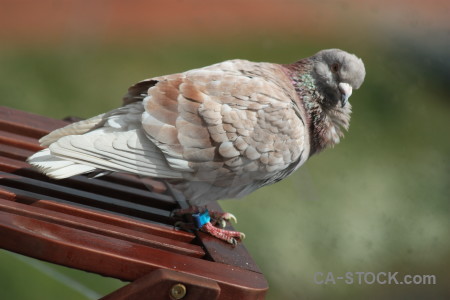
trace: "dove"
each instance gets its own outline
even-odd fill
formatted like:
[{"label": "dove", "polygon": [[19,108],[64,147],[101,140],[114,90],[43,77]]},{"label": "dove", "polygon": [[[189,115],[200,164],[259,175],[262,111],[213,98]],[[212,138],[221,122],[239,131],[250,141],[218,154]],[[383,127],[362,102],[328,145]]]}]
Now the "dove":
[{"label": "dove", "polygon": [[350,122],[351,106],[348,100],[352,93],[362,85],[365,75],[365,68],[362,60],[353,54],[337,49],[327,49],[290,64],[281,64],[234,59],[180,73],[145,79],[130,87],[123,99],[123,106],[100,115],[68,125],[52,132],[40,139],[40,144],[46,148],[29,157],[28,161],[34,168],[52,178],[59,179],[92,172],[123,172],[163,179],[175,189],[183,193],[191,208],[176,211],[176,215],[195,214],[198,228],[234,245],[245,237],[243,233],[222,229],[220,225],[236,218],[230,213],[207,212],[206,204],[211,201],[230,198],[240,198],[260,188],[277,182],[290,175],[301,166],[312,156],[339,143]]}]

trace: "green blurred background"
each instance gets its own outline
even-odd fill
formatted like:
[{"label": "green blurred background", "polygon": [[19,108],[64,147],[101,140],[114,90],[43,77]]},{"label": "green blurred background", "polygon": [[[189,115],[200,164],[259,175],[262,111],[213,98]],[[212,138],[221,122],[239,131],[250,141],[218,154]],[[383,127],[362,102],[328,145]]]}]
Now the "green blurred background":
[{"label": "green blurred background", "polygon": [[[356,54],[364,60],[367,72],[365,83],[351,98],[353,112],[350,130],[339,146],[314,157],[293,175],[278,184],[261,189],[242,200],[221,201],[222,206],[239,218],[237,229],[247,234],[245,244],[269,281],[270,288],[266,299],[450,299],[449,111],[450,83],[450,8],[448,1],[296,1],[292,0],[242,1],[74,1],[8,1],[0,0],[0,104],[55,118],[71,115],[86,118],[117,107],[128,86],[144,78],[186,70],[233,58],[288,63],[313,54],[323,48],[341,48]],[[34,260],[0,250],[0,299],[93,299],[118,288],[123,282]],[[359,272],[399,272],[399,276],[406,274],[434,274],[437,278],[436,285],[416,285],[346,284],[341,280],[335,284],[319,285],[314,282],[315,272],[332,272],[336,276]]]}]

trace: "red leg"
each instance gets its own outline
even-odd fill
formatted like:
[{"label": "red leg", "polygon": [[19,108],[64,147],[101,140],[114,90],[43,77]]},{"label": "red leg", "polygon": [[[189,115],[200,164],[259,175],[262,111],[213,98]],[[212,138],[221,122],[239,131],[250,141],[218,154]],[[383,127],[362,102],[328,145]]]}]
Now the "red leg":
[{"label": "red leg", "polygon": [[[212,211],[208,211],[208,218],[205,223],[197,220],[194,222],[200,222],[204,225],[196,225],[201,226],[200,230],[204,232],[208,233],[215,237],[219,239],[227,242],[236,246],[239,241],[245,238],[245,234],[235,231],[231,231],[223,229],[230,220],[233,220],[237,223],[236,217],[230,213],[224,212]],[[173,211],[173,215],[178,216],[201,214],[205,213],[207,209],[206,207],[191,206],[184,209],[178,209]],[[195,224],[189,223],[177,222],[178,226],[185,229],[194,227],[195,229]],[[215,227],[217,226],[222,228]]]},{"label": "red leg", "polygon": [[240,232],[234,231],[230,231],[215,227],[209,221],[202,226],[201,230],[212,235],[213,236],[217,238],[225,241],[231,244],[236,245],[237,245],[238,240],[242,240],[245,238],[245,234]]}]

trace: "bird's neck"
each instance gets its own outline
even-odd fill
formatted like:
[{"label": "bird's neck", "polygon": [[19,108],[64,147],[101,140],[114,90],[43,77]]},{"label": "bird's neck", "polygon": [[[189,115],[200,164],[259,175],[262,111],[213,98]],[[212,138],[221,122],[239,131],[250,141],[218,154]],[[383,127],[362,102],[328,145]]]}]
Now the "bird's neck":
[{"label": "bird's neck", "polygon": [[324,95],[316,85],[315,80],[312,76],[313,66],[312,62],[307,60],[303,60],[293,64],[284,66],[287,70],[300,101],[297,105],[302,105],[306,113],[306,122],[309,127],[311,151],[310,149],[310,156],[334,145],[340,142],[340,138],[343,137],[343,129],[347,130],[349,126],[351,107],[349,103],[343,108],[338,106],[330,107],[322,104],[326,103]]}]

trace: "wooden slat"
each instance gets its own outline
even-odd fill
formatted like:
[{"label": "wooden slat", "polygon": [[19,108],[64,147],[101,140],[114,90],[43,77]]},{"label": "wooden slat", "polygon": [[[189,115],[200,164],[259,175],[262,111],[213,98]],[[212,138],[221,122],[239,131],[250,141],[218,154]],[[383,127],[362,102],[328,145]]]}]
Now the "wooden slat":
[{"label": "wooden slat", "polygon": [[0,157],[0,171],[11,173],[16,172],[22,169],[28,168],[29,166],[30,165],[24,162],[15,160],[10,158],[4,157]]},{"label": "wooden slat", "polygon": [[[174,210],[176,203],[169,195],[153,192],[149,190],[145,187],[140,189],[128,186],[125,181],[117,182],[113,184],[105,180],[95,179],[88,178],[84,176],[75,176],[61,182],[59,185],[71,187],[77,189],[82,189],[89,192],[94,192],[106,196],[129,201],[135,203],[146,205],[151,201],[151,205],[156,208],[159,208],[167,210]],[[54,180],[49,182],[55,182]]]},{"label": "wooden slat", "polygon": [[91,202],[81,203],[75,203],[69,200],[54,197],[16,188],[0,185],[0,189],[5,189],[14,193],[22,204],[23,203],[32,205],[42,199],[66,204],[75,205],[82,208],[94,209],[105,212],[109,212],[124,216],[126,216],[140,220],[146,220],[153,223],[168,226],[172,226],[174,221],[170,216],[170,212],[158,210],[156,214],[154,209],[148,207],[132,205],[121,206],[104,203],[97,203],[93,198]]},{"label": "wooden slat", "polygon": [[141,184],[141,188],[131,187],[128,184],[128,180],[121,181],[117,180],[113,183],[97,178],[88,178],[84,175],[71,177],[63,180],[54,180],[32,169],[25,168],[16,171],[15,174],[28,178],[32,178],[41,182],[45,182],[57,185],[93,193],[124,200],[140,204],[147,205],[151,202],[152,207],[168,210],[172,210],[176,207],[176,203],[172,197],[166,194],[158,193],[151,191],[145,186]]},{"label": "wooden slat", "polygon": [[44,197],[43,200],[48,195],[52,195],[53,199],[63,200],[89,207],[96,207],[118,212],[126,212],[132,215],[141,216],[139,215],[145,216],[153,220],[167,224],[172,222],[170,215],[170,211],[164,210],[147,205],[144,205],[110,197],[100,195],[51,183],[39,181],[34,179],[23,177],[2,172],[0,172],[0,186],[9,188],[20,194],[20,191],[33,191],[32,193],[41,195],[36,199],[43,199],[39,197]]},{"label": "wooden slat", "polygon": [[152,247],[186,255],[196,257],[204,257],[204,251],[198,246],[159,236],[141,232],[137,232],[133,230],[109,224],[102,223],[98,221],[90,220],[75,216],[47,210],[42,208],[31,206],[13,202],[0,198],[0,211],[6,212],[52,223],[85,231],[99,234]]},{"label": "wooden slat", "polygon": [[33,138],[26,137],[13,133],[2,130],[0,130],[0,143],[7,145],[35,151],[35,152],[40,150],[43,148],[37,144],[37,140]]},{"label": "wooden slat", "polygon": [[0,128],[5,131],[14,132],[23,136],[30,137],[37,139],[45,135],[49,132],[69,124],[69,123],[61,120],[57,120],[33,114],[18,110],[13,109],[8,107],[0,106]]},{"label": "wooden slat", "polygon": [[156,225],[150,222],[146,219],[141,221],[127,217],[122,217],[116,214],[111,214],[111,212],[99,210],[93,210],[87,207],[77,207],[70,204],[62,203],[59,199],[55,201],[50,200],[36,199],[35,194],[23,195],[25,194],[15,193],[9,189],[0,188],[0,199],[11,200],[16,202],[46,209],[50,211],[55,211],[69,215],[81,217],[90,220],[94,220],[108,224],[130,229],[137,231],[170,238],[184,242],[192,242],[195,236],[191,233],[185,231],[175,230],[173,226],[161,226],[160,224]]},{"label": "wooden slat", "polygon": [[[155,224],[146,220],[140,221],[135,218],[124,217],[119,215],[104,211],[100,211],[87,208],[80,208],[72,205],[46,200],[40,200],[31,204],[31,205],[49,210],[80,217],[85,219],[98,221],[106,224],[110,224],[137,231],[170,238],[171,239],[191,243],[195,237],[195,235],[189,232],[180,230],[175,230],[173,226],[162,226],[159,224]],[[0,188],[0,197],[11,200],[17,198],[15,194],[10,192],[4,193],[2,196],[2,191]],[[18,202],[22,202],[19,198]]]},{"label": "wooden slat", "polygon": [[69,215],[77,216],[92,220],[102,221],[106,224],[113,224],[119,226],[121,223],[124,228],[129,228],[138,231],[145,232],[182,241],[192,241],[195,236],[190,232],[174,230],[174,226],[168,225],[145,218],[134,216],[120,212],[116,212],[80,205],[75,206],[68,201],[51,197],[47,197],[47,199],[36,199],[41,196],[35,193],[17,190],[9,188],[2,188],[0,185],[0,198],[8,200],[13,200],[16,202],[32,206],[44,208],[50,211],[65,213]]},{"label": "wooden slat", "polygon": [[0,143],[0,156],[7,157],[11,159],[13,159],[21,161],[25,161],[27,157],[28,157],[34,152],[24,149],[4,144],[5,143]]}]

